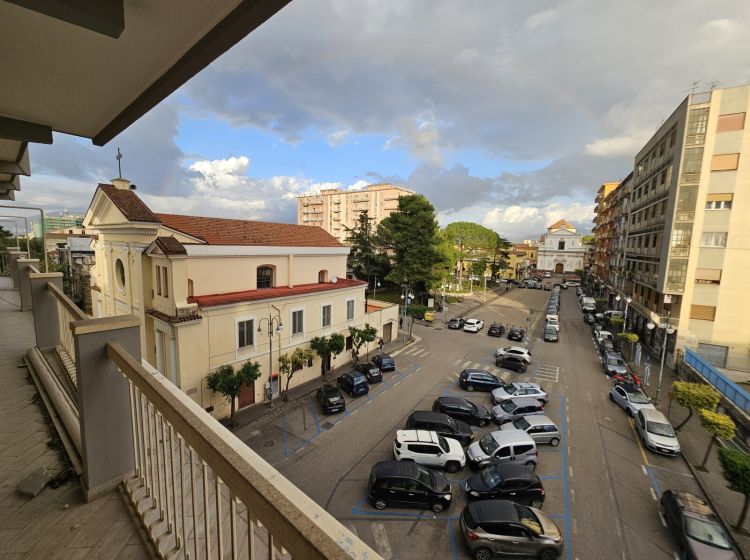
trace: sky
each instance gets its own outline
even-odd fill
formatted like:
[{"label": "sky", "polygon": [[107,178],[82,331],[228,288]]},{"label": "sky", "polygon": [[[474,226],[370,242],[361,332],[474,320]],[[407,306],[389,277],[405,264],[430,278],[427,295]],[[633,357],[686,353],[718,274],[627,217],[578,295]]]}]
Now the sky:
[{"label": "sky", "polygon": [[322,188],[358,189],[370,183],[393,182],[425,195],[434,204],[440,226],[459,220],[479,222],[511,240],[535,239],[553,222],[564,217],[585,233],[592,227],[594,193],[603,182],[620,180],[632,170],[633,156],[690,91],[750,84],[750,4],[745,0],[631,0],[624,2],[593,0],[534,1],[527,0],[295,0],[105,147],[95,147],[88,141],[56,133],[52,146],[31,146],[32,177],[25,178],[16,203],[58,210],[85,211],[97,184],[117,177],[116,149],[122,150],[123,176],[137,185],[137,192],[154,211],[284,222],[296,221],[296,195]]}]

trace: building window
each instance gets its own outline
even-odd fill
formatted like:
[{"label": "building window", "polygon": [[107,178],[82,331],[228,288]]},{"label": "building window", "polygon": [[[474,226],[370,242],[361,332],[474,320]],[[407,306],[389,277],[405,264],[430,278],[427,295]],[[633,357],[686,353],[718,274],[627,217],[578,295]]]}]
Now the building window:
[{"label": "building window", "polygon": [[682,182],[699,182],[701,170],[703,154],[703,148],[694,148],[690,149],[685,149],[684,155]]},{"label": "building window", "polygon": [[738,167],[739,157],[739,153],[733,153],[729,154],[717,154],[713,155],[711,163],[711,171],[723,171],[736,170]]},{"label": "building window", "polygon": [[254,320],[239,321],[237,324],[238,340],[238,349],[250,347],[254,345]]},{"label": "building window", "polygon": [[739,130],[744,129],[745,113],[744,113],[739,113],[720,115],[719,114],[717,126],[717,133],[721,132]]},{"label": "building window", "polygon": [[698,305],[691,305],[690,314],[690,319],[697,319],[701,320],[714,321],[715,317],[716,307],[714,306]]},{"label": "building window", "polygon": [[304,330],[303,317],[303,310],[296,310],[291,312],[292,318],[292,329],[291,334],[294,335],[303,334]]},{"label": "building window", "polygon": [[722,270],[720,269],[697,268],[695,274],[695,279],[696,283],[713,284],[720,284]]},{"label": "building window", "polygon": [[726,247],[727,237],[727,232],[703,232],[701,239],[701,246],[706,247]]},{"label": "building window", "polygon": [[670,149],[675,145],[676,141],[676,130],[672,130],[669,140],[669,147]]},{"label": "building window", "polygon": [[679,188],[677,199],[677,212],[694,212],[696,205],[698,191],[697,186],[684,186],[684,185]]},{"label": "building window", "polygon": [[162,266],[162,272],[163,294],[166,299],[167,298],[169,297],[168,278],[168,269],[165,265],[163,268]]},{"label": "building window", "polygon": [[728,200],[720,201],[719,200],[713,201],[709,200],[706,204],[706,210],[726,210],[731,209],[732,205],[732,200]]},{"label": "building window", "polygon": [[328,282],[328,271],[326,270],[320,270],[318,274],[318,283],[324,283]]},{"label": "building window", "polygon": [[331,327],[331,308],[332,308],[331,304],[327,304],[322,306],[322,328]]},{"label": "building window", "polygon": [[256,277],[257,289],[262,289],[269,288],[273,287],[274,283],[274,268],[269,266],[262,266],[257,268]]},{"label": "building window", "polygon": [[687,259],[670,259],[667,275],[667,290],[671,290],[680,291],[684,290],[688,262]]},{"label": "building window", "polygon": [[194,295],[194,284],[192,279],[188,279],[188,297],[193,297]]},{"label": "building window", "polygon": [[347,320],[352,320],[354,319],[355,311],[355,300],[351,299],[347,301]]},{"label": "building window", "polygon": [[157,265],[155,266],[156,276],[156,291],[157,295],[161,296],[162,294],[161,272],[161,266]]},{"label": "building window", "polygon": [[566,241],[562,240],[558,242],[558,250],[561,251],[565,250],[565,242]]},{"label": "building window", "polygon": [[708,108],[690,109],[688,120],[686,135],[686,145],[697,145],[705,143],[705,136],[707,128]]},{"label": "building window", "polygon": [[116,280],[118,287],[121,291],[124,291],[126,283],[124,265],[121,259],[117,258],[115,264],[115,272]]}]

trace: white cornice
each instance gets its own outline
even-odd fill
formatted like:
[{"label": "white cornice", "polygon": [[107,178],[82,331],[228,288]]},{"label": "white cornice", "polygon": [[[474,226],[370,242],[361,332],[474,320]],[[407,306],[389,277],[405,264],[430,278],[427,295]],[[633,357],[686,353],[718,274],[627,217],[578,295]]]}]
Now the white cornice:
[{"label": "white cornice", "polygon": [[219,245],[198,245],[186,244],[187,257],[236,257],[259,256],[286,256],[290,255],[299,256],[323,256],[340,255],[345,256],[349,254],[350,247],[302,247],[280,246],[241,246]]}]

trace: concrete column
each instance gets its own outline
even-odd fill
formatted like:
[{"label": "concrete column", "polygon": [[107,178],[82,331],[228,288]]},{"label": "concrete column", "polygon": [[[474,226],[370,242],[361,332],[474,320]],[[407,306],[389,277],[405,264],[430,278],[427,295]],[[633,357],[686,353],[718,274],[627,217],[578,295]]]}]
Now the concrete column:
[{"label": "concrete column", "polygon": [[91,501],[115,488],[124,478],[130,476],[134,471],[133,431],[128,382],[107,357],[106,346],[107,342],[118,342],[134,357],[140,360],[140,320],[132,315],[121,316],[77,321],[72,326],[75,341],[78,399],[81,434],[83,473],[83,489],[86,500]]},{"label": "concrete column", "polygon": [[29,279],[36,340],[36,346],[41,349],[53,347],[60,343],[57,303],[56,298],[47,290],[47,282],[55,283],[62,291],[63,283],[63,273],[57,272],[53,273],[29,273]]},{"label": "concrete column", "polygon": [[23,259],[27,257],[26,252],[22,251],[10,251],[9,254],[10,274],[13,284],[13,289],[19,289],[20,281],[18,273],[18,267],[17,263],[18,259]]},{"label": "concrete column", "polygon": [[29,279],[29,274],[32,273],[30,267],[34,267],[38,272],[39,266],[39,259],[18,259],[17,262],[19,278],[19,285],[21,304],[21,311],[28,311],[32,309],[31,289]]}]

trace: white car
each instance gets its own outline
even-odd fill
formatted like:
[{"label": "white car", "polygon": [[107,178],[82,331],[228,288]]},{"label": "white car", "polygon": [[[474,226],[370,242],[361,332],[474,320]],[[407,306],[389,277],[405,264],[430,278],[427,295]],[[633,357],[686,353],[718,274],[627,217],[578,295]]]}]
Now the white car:
[{"label": "white car", "polygon": [[681,451],[680,446],[675,433],[669,421],[664,414],[657,410],[643,408],[638,410],[635,416],[635,422],[636,428],[645,446],[651,451],[672,456],[678,455]]},{"label": "white car", "polygon": [[629,416],[634,417],[640,409],[648,409],[655,410],[654,406],[646,395],[639,389],[630,384],[616,384],[611,389],[609,395],[610,400],[623,408]]},{"label": "white car", "polygon": [[549,326],[553,326],[559,333],[560,327],[559,319],[560,318],[556,317],[547,316],[546,323]]},{"label": "white car", "polygon": [[480,331],[484,327],[484,323],[482,320],[474,319],[469,319],[465,321],[463,329],[466,332],[472,332],[476,333]]},{"label": "white car", "polygon": [[531,352],[526,348],[518,346],[510,346],[506,347],[497,349],[495,354],[496,358],[503,357],[507,355],[516,355],[522,357],[528,365],[531,361]]},{"label": "white car", "polygon": [[507,400],[513,399],[521,397],[526,398],[533,398],[544,404],[548,403],[548,395],[537,383],[521,382],[515,382],[492,390],[491,395],[491,400],[494,405],[500,404]]},{"label": "white car", "polygon": [[410,460],[426,466],[443,468],[449,472],[456,472],[466,464],[466,458],[462,446],[456,439],[446,438],[433,431],[421,430],[397,430],[393,448],[394,459],[398,461]]},{"label": "white car", "polygon": [[545,272],[544,274],[544,278],[551,278],[551,273],[549,272]]}]

